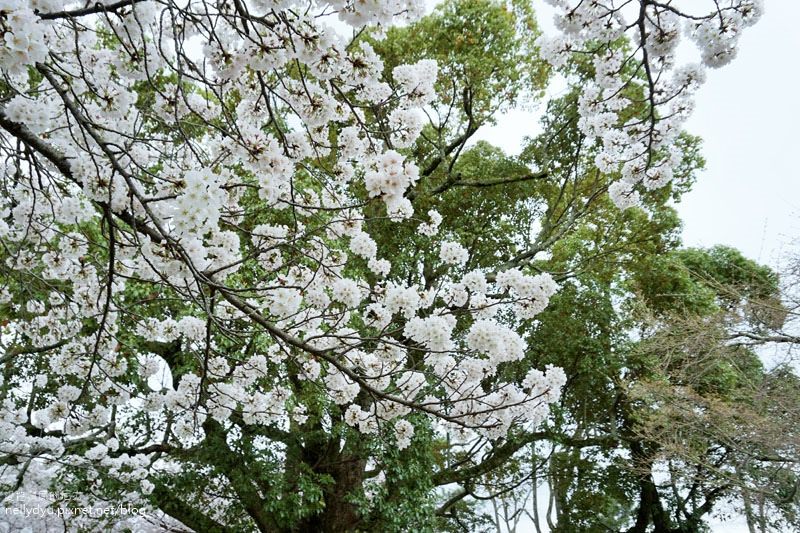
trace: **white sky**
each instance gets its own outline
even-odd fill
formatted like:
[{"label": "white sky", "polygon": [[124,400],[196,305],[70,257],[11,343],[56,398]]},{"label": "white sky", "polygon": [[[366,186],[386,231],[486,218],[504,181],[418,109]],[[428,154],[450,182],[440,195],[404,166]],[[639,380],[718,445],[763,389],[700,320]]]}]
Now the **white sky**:
[{"label": "white sky", "polygon": [[800,32],[796,30],[796,21],[800,19],[800,3],[796,0],[766,0],[766,13],[759,22],[742,35],[738,58],[724,68],[708,73],[708,81],[697,94],[695,111],[688,123],[689,131],[703,138],[707,169],[699,178],[693,190],[678,207],[685,223],[684,236],[686,244],[707,246],[720,243],[734,246],[750,257],[775,266],[800,234],[800,166],[796,158],[800,153],[800,94],[799,81]]}]

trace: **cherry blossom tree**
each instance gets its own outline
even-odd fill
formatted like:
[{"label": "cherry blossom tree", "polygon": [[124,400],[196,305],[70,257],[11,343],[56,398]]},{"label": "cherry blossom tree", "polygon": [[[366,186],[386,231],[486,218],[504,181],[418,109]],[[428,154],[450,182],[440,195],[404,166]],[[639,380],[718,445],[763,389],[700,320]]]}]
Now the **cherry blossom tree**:
[{"label": "cherry blossom tree", "polygon": [[[425,13],[422,3],[392,0],[301,2],[290,0],[68,2],[0,0],[0,26],[5,44],[0,53],[0,150],[3,155],[0,203],[0,303],[3,374],[0,389],[0,482],[6,498],[69,487],[71,504],[92,507],[127,502],[147,508],[165,528],[181,524],[196,530],[347,530],[358,522],[359,506],[348,495],[385,490],[374,458],[410,447],[421,433],[443,435],[455,443],[475,436],[496,443],[515,428],[536,428],[565,384],[565,372],[553,365],[510,376],[503,369],[524,359],[527,341],[520,324],[532,322],[559,289],[553,275],[531,268],[534,256],[573,228],[577,207],[526,250],[504,260],[476,259],[436,209],[421,208],[429,194],[457,188],[500,188],[549,176],[548,162],[517,177],[464,182],[456,173],[431,181],[445,166],[451,172],[474,132],[517,95],[489,98],[481,109],[473,86],[446,100],[439,62],[428,57],[387,68],[380,51],[386,33],[414,22]],[[554,1],[561,36],[536,41],[543,57],[570,80],[576,63],[591,71],[579,100],[579,130],[596,148],[593,163],[605,178],[592,200],[607,193],[621,209],[669,183],[683,157],[678,139],[703,67],[676,62],[675,51],[683,31],[698,45],[705,66],[717,67],[732,59],[739,34],[762,12],[757,0],[714,0],[684,9],[678,1]],[[370,232],[377,225],[416,232],[432,262],[400,265],[394,249]],[[73,515],[40,522],[93,529],[141,524],[143,517]],[[263,477],[274,463],[282,486],[276,493]],[[358,435],[355,452],[341,450],[343,435]],[[286,501],[280,514],[271,507],[277,493]],[[535,32],[520,15],[516,32]],[[508,13],[527,13],[531,9],[515,2]]]}]

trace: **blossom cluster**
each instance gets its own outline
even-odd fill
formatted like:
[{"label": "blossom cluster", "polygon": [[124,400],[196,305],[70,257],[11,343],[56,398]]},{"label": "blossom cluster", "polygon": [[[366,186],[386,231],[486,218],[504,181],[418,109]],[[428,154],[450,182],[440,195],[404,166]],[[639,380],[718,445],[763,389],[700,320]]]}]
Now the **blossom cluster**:
[{"label": "blossom cluster", "polygon": [[23,70],[29,65],[46,59],[48,52],[46,40],[45,23],[39,19],[32,8],[31,4],[38,4],[49,11],[57,6],[59,2],[48,1],[42,2],[26,2],[22,0],[5,0],[0,3],[0,12],[3,12],[3,16],[0,20],[0,30],[2,34],[4,46],[0,50],[0,63],[7,72],[18,73]]},{"label": "blossom cluster", "polygon": [[[730,0],[696,3],[691,12],[675,3],[635,2],[547,0],[557,11],[555,23],[561,33],[555,36],[542,36],[539,41],[541,53],[554,67],[564,68],[574,55],[591,58],[594,74],[589,84],[581,87],[579,106],[581,132],[602,147],[594,160],[598,170],[616,178],[607,192],[620,209],[640,204],[640,191],[657,189],[669,183],[680,160],[675,141],[693,108],[692,95],[705,79],[704,66],[715,68],[726,64],[735,56],[738,39],[744,29],[755,23],[763,12],[763,0]],[[700,50],[702,64],[680,64],[676,56],[681,34],[687,34]],[[640,114],[630,117],[631,106],[644,107]],[[618,44],[623,37],[633,45],[629,48]]]}]

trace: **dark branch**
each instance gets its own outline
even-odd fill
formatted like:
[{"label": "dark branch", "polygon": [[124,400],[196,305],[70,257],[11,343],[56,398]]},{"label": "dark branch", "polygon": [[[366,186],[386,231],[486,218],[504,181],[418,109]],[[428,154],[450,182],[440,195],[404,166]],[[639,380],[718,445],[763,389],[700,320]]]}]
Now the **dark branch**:
[{"label": "dark branch", "polygon": [[146,0],[121,0],[110,4],[104,4],[101,2],[97,2],[90,6],[83,8],[73,10],[47,13],[36,13],[42,20],[51,20],[65,18],[73,18],[102,13],[115,13],[117,9],[133,5]]}]

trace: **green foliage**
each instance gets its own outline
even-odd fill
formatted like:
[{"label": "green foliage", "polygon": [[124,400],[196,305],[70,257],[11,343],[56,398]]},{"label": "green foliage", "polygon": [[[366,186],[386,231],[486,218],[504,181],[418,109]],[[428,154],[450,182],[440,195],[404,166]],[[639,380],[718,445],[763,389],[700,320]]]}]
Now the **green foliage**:
[{"label": "green foliage", "polygon": [[468,90],[474,122],[482,123],[498,111],[520,103],[520,97],[537,93],[543,89],[548,71],[547,64],[534,53],[534,42],[539,33],[530,3],[517,1],[508,3],[491,0],[447,0],[437,6],[432,14],[407,27],[389,29],[386,40],[375,43],[376,50],[381,53],[388,79],[394,66],[424,59],[435,59],[439,66],[437,109],[448,110],[458,106],[458,102]]},{"label": "green foliage", "polygon": [[778,278],[773,271],[745,257],[735,249],[723,246],[717,246],[707,250],[699,249],[676,250],[672,253],[650,257],[635,270],[629,282],[630,290],[639,294],[650,309],[658,313],[679,310],[696,314],[709,314],[721,308],[731,309],[746,305],[750,301],[775,299],[779,291]]}]

